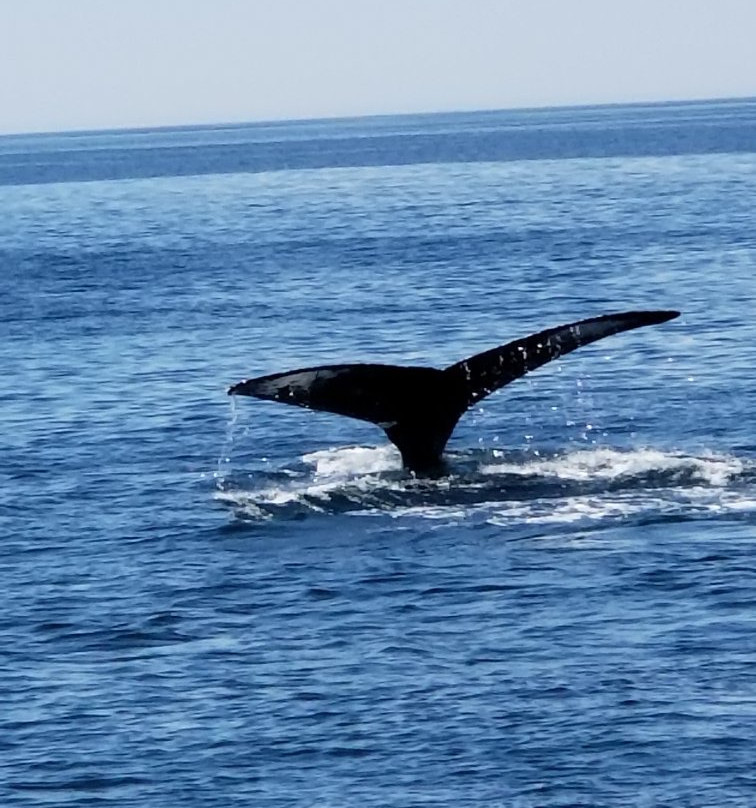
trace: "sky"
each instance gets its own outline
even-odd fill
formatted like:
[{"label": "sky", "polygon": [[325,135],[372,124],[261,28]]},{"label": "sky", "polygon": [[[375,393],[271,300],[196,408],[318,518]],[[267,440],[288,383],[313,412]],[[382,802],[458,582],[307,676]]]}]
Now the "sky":
[{"label": "sky", "polygon": [[756,96],[756,0],[0,0],[0,133],[138,127],[320,117]]}]

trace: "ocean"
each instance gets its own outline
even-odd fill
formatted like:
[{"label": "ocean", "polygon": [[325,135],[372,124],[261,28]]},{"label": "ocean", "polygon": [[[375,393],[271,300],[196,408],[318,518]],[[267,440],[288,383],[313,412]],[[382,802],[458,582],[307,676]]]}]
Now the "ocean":
[{"label": "ocean", "polygon": [[[756,99],[712,102],[505,111],[121,131],[3,136],[0,140],[0,416],[0,803],[5,806],[82,806],[311,808],[756,806],[756,327],[753,316],[756,269]],[[462,418],[448,446],[448,473],[437,479],[414,478],[379,428],[367,422],[226,394],[229,385],[249,377],[318,364],[373,362],[441,367],[535,331],[587,317],[633,309],[679,309],[678,320],[615,335],[551,363],[492,395]]]}]

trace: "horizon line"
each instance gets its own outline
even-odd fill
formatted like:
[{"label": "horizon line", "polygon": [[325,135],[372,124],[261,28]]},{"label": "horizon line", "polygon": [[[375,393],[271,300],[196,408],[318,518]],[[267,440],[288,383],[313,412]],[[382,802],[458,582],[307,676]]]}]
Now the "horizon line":
[{"label": "horizon line", "polygon": [[60,135],[81,135],[142,133],[158,131],[170,131],[190,129],[229,129],[256,126],[338,122],[410,117],[475,114],[490,114],[506,112],[532,112],[607,108],[618,107],[651,107],[756,102],[756,95],[734,96],[679,98],[664,100],[609,101],[592,103],[527,105],[520,106],[421,110],[413,112],[388,112],[347,115],[317,115],[309,117],[286,117],[256,118],[210,122],[193,122],[166,124],[90,127],[66,129],[49,129],[9,131],[0,131],[0,138],[29,137]]}]

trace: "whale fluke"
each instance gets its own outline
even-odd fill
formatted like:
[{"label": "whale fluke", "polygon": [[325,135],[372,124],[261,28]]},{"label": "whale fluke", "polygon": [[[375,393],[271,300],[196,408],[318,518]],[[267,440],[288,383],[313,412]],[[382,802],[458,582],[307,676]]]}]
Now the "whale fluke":
[{"label": "whale fluke", "polygon": [[376,364],[342,364],[311,367],[249,379],[229,387],[228,394],[250,396],[348,416],[378,424],[400,451],[404,466],[416,473],[431,473],[442,467],[442,452],[461,415],[486,396],[533,370],[582,346],[619,332],[668,321],[680,315],[678,311],[635,311],[595,317],[548,329],[472,356],[442,370],[425,367]]}]

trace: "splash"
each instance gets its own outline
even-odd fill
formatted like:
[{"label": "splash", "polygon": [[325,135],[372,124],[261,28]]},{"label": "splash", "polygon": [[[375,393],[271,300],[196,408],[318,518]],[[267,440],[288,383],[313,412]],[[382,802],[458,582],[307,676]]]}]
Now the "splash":
[{"label": "splash", "polygon": [[231,457],[234,440],[235,431],[239,418],[239,411],[235,396],[229,396],[229,417],[226,426],[224,443],[216,464],[216,469],[213,476],[219,489],[223,489],[226,478],[230,475],[231,470]]},{"label": "splash", "polygon": [[347,447],[310,453],[301,457],[305,468],[283,470],[254,476],[250,479],[251,487],[244,485],[227,485],[216,493],[215,498],[236,508],[239,515],[269,519],[274,516],[298,517],[308,513],[335,513],[379,507],[392,494],[403,490],[413,482],[405,478],[398,452],[392,447]]},{"label": "splash", "polygon": [[334,478],[353,478],[360,475],[369,475],[384,472],[401,470],[401,460],[398,452],[391,444],[380,447],[347,447],[342,449],[317,451],[303,456],[303,462],[313,467],[317,478],[325,479]]},{"label": "splash", "polygon": [[625,451],[608,448],[596,448],[536,459],[523,463],[506,462],[502,452],[494,451],[494,456],[502,457],[501,461],[482,465],[479,470],[483,474],[537,475],[571,481],[632,479],[652,475],[695,480],[714,486],[723,486],[733,477],[743,473],[745,468],[744,461],[736,457],[709,453],[699,457],[680,453],[669,453],[649,448]]},{"label": "splash", "polygon": [[696,518],[704,515],[756,511],[756,461],[713,452],[695,455],[649,448],[626,450],[599,448],[537,456],[499,451],[470,451],[450,455],[450,475],[438,480],[416,479],[402,470],[398,454],[391,446],[371,447],[358,446],[320,451],[304,455],[297,467],[254,473],[242,479],[226,477],[215,498],[232,508],[239,517],[247,520],[304,518],[309,515],[391,516],[397,518],[440,520],[457,523],[469,520],[497,525],[546,524],[582,525],[636,518]]}]

